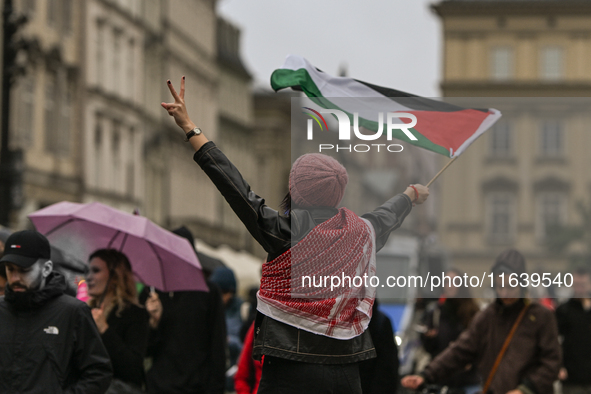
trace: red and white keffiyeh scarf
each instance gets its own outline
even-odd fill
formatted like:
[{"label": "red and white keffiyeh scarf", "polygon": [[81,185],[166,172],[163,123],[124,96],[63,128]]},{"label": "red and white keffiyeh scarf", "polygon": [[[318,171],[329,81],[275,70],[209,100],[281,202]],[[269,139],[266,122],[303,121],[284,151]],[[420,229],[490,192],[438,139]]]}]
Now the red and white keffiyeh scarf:
[{"label": "red and white keffiyeh scarf", "polygon": [[[339,339],[350,339],[359,335],[365,331],[371,318],[376,289],[369,285],[370,278],[376,274],[375,232],[371,223],[345,208],[341,208],[335,216],[317,226],[301,241],[277,258],[263,265],[261,285],[258,295],[258,310],[265,315],[295,327],[317,334]],[[341,285],[337,287],[337,280],[332,277],[340,279]],[[359,287],[360,281],[365,277],[363,284]]]}]

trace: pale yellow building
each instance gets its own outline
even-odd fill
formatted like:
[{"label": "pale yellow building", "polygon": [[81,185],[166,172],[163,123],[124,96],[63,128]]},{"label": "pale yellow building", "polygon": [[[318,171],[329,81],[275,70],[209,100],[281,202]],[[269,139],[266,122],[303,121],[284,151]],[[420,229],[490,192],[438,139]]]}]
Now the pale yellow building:
[{"label": "pale yellow building", "polygon": [[18,61],[26,66],[13,89],[11,104],[11,146],[23,150],[23,206],[15,211],[11,227],[18,229],[31,226],[25,215],[45,206],[64,200],[78,202],[98,201],[130,213],[135,210],[166,228],[186,225],[202,240],[214,246],[223,244],[261,254],[262,249],[256,245],[210,181],[192,160],[193,151],[174,122],[160,106],[161,101],[173,101],[165,80],[171,79],[178,91],[182,75],[186,76],[186,100],[191,117],[208,137],[224,149],[254,187],[264,184],[268,191],[265,166],[275,169],[274,158],[281,157],[289,164],[289,155],[266,155],[274,159],[263,163],[262,154],[271,150],[255,130],[251,77],[240,57],[240,30],[218,16],[216,0],[14,0],[15,13],[27,15],[29,19],[20,36],[30,43],[28,51],[21,54]]},{"label": "pale yellow building", "polygon": [[82,105],[84,121],[82,130],[83,178],[83,190],[80,198],[82,202],[98,201],[131,213],[136,208],[142,212],[144,205],[144,184],[143,145],[152,127],[149,116],[154,105],[146,100],[145,92],[146,78],[145,71],[147,43],[151,33],[152,11],[156,4],[152,2],[143,3],[139,0],[119,1],[88,0],[78,3],[85,10],[82,19],[84,43],[81,53],[84,57],[84,70],[82,74],[84,85]]},{"label": "pale yellow building", "polygon": [[145,199],[146,215],[165,227],[174,227],[181,224],[188,225],[199,238],[202,232],[208,233],[211,226],[217,221],[216,204],[217,191],[192,160],[192,148],[184,140],[184,136],[171,117],[159,106],[159,102],[173,102],[172,97],[165,81],[170,78],[178,92],[182,75],[186,76],[186,91],[185,98],[190,116],[209,138],[217,140],[218,110],[219,68],[217,62],[216,26],[217,21],[215,1],[203,0],[187,2],[180,0],[167,0],[154,3],[155,25],[156,29],[147,46],[149,54],[146,63],[146,97],[153,122],[147,125],[149,129],[144,152],[146,177]]},{"label": "pale yellow building", "polygon": [[17,0],[13,2],[15,15],[27,15],[28,21],[18,36],[28,43],[28,49],[19,54],[18,63],[24,66],[22,76],[17,78],[11,92],[10,135],[11,149],[22,151],[22,205],[20,210],[12,212],[12,224],[21,228],[29,224],[25,214],[42,207],[63,200],[79,200],[83,187],[83,161],[81,132],[82,124],[83,50],[83,3],[77,1]]},{"label": "pale yellow building", "polygon": [[[251,147],[255,144],[255,131],[253,127],[253,109],[251,87],[251,77],[240,57],[240,30],[229,22],[214,14],[205,13],[210,19],[203,25],[212,30],[207,34],[212,41],[207,47],[207,60],[212,62],[211,88],[190,83],[186,90],[195,89],[193,93],[199,102],[191,101],[191,115],[210,140],[214,141],[228,156],[251,184],[255,186],[257,182],[256,157]],[[171,206],[171,215],[169,221],[173,226],[184,224],[192,229],[196,237],[213,246],[228,245],[237,250],[245,249],[251,252],[257,250],[251,241],[251,237],[234,213],[211,182],[193,161],[190,152],[186,152],[187,146],[177,146],[178,155],[173,159],[177,168],[178,174],[171,174],[173,180],[177,183],[170,192],[171,197],[177,200],[175,206]],[[191,79],[199,84],[204,82],[204,76],[196,75]],[[201,13],[195,18],[203,18],[205,14]]]},{"label": "pale yellow building", "polygon": [[503,117],[494,128],[476,141],[440,178],[439,213],[438,231],[439,241],[450,253],[452,265],[471,273],[481,273],[491,267],[497,254],[505,248],[516,248],[527,256],[530,271],[555,273],[568,268],[571,255],[581,250],[574,247],[564,253],[552,253],[549,249],[548,233],[554,225],[574,225],[582,222],[576,206],[579,201],[588,204],[591,181],[589,150],[591,138],[586,126],[590,119],[589,110],[591,91],[591,2],[571,1],[518,1],[448,0],[437,3],[432,7],[441,20],[443,28],[443,69],[441,87],[443,96],[459,98],[454,102],[471,107],[495,107],[503,112]]}]

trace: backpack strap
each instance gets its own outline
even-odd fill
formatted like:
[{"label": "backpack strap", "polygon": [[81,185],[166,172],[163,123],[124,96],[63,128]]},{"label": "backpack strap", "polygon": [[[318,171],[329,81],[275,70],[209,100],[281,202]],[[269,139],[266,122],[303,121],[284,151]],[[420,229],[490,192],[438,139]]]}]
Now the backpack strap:
[{"label": "backpack strap", "polygon": [[498,355],[485,383],[483,387],[482,393],[485,394],[487,393],[501,361],[507,349],[509,344],[515,333],[528,308],[529,308],[529,304],[526,304],[523,308],[512,327],[504,342],[504,343]]}]

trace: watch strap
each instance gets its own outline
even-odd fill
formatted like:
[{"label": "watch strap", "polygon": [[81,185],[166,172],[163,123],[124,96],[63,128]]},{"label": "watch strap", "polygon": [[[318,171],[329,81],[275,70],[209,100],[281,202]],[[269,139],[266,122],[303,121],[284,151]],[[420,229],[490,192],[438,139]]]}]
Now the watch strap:
[{"label": "watch strap", "polygon": [[185,142],[189,142],[190,138],[191,138],[197,135],[200,135],[202,132],[200,128],[197,127],[186,133],[186,137]]}]

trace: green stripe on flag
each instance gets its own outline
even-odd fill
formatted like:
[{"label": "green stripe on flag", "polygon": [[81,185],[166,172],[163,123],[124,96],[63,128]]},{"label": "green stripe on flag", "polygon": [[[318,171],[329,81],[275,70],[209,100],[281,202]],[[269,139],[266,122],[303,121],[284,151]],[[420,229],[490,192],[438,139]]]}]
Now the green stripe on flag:
[{"label": "green stripe on flag", "polygon": [[279,69],[274,71],[271,76],[271,85],[274,90],[277,91],[281,89],[296,86],[300,86],[307,96],[312,97],[322,97],[322,94],[310,76],[307,70],[302,68],[297,70]]}]

